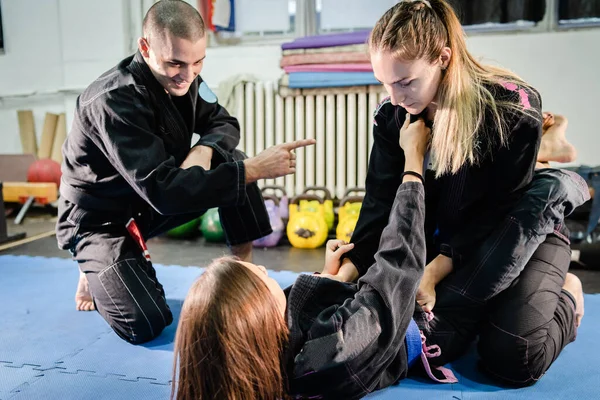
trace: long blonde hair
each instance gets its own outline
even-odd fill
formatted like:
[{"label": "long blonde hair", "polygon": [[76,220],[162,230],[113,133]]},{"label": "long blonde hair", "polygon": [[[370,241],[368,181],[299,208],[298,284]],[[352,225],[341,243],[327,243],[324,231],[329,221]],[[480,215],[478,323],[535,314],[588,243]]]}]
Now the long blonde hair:
[{"label": "long blonde hair", "polygon": [[406,61],[424,59],[433,64],[439,57],[444,47],[449,47],[452,53],[448,67],[444,73],[437,92],[438,106],[433,124],[431,145],[433,164],[437,177],[447,173],[456,173],[465,163],[476,164],[481,153],[478,149],[478,137],[479,133],[492,134],[481,130],[488,109],[487,118],[492,118],[495,126],[496,141],[502,145],[506,145],[509,128],[505,113],[516,115],[526,114],[541,119],[538,110],[511,100],[499,100],[490,89],[499,84],[510,90],[519,91],[519,96],[525,96],[525,104],[529,95],[538,96],[536,91],[520,78],[509,70],[479,63],[467,50],[465,35],[459,20],[450,5],[445,0],[405,0],[393,6],[379,20],[369,36],[369,48],[371,52],[390,52],[396,59]]},{"label": "long blonde hair", "polygon": [[283,352],[287,343],[288,328],[266,284],[252,272],[233,258],[225,257],[214,261],[192,286],[185,300],[181,313],[175,340],[173,379],[171,398],[179,400],[257,400],[287,399],[286,381],[282,365]]}]

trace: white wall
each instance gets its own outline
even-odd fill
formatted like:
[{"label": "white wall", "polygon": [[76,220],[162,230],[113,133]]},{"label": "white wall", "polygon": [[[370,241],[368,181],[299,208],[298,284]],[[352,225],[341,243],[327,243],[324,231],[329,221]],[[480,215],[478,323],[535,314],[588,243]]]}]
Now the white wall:
[{"label": "white wall", "polygon": [[[3,14],[6,54],[0,56],[0,137],[2,141],[1,153],[17,153],[21,151],[16,113],[16,109],[29,108],[34,110],[38,134],[41,130],[45,111],[66,111],[69,126],[76,95],[68,92],[77,91],[129,53],[139,25],[139,15],[146,0],[0,0]],[[600,142],[597,118],[597,99],[600,92],[600,78],[596,75],[600,65],[600,29],[562,32],[518,34],[496,34],[471,37],[468,42],[471,52],[487,61],[498,63],[515,71],[539,90],[543,97],[544,109],[567,115],[570,121],[568,135],[579,151],[578,163],[600,165]],[[279,67],[280,49],[278,44],[265,45],[245,45],[209,48],[203,74],[204,79],[214,88],[236,75],[243,74],[253,75],[263,80],[278,80],[282,74]],[[51,95],[30,95],[33,93],[50,93]]]},{"label": "white wall", "polygon": [[229,47],[216,47],[208,49],[205,63],[202,72],[202,76],[211,87],[217,88],[220,83],[237,75],[245,74],[254,76],[262,80],[277,80],[282,76],[282,71],[279,66],[281,55],[281,49],[280,45],[240,45]]},{"label": "white wall", "polygon": [[[61,85],[63,81],[58,10],[53,2],[39,2],[35,0],[3,0],[2,5],[3,28],[5,48],[5,54],[0,56],[0,91],[1,95],[19,94],[38,91],[49,92]],[[36,12],[30,11],[36,8]]]},{"label": "white wall", "polygon": [[0,123],[1,153],[21,153],[21,148],[17,116],[17,109],[33,109],[39,143],[45,112],[66,112],[69,126],[71,122],[77,93],[105,70],[129,53],[130,33],[127,28],[130,21],[128,3],[121,0],[1,0],[5,53],[0,55]]},{"label": "white wall", "polygon": [[543,109],[567,116],[569,123],[567,134],[568,138],[578,150],[578,158],[575,164],[600,165],[600,125],[598,119],[600,100],[600,28],[595,30],[496,36],[491,37],[477,36],[469,39],[469,47],[473,53],[493,62],[498,63],[512,70],[539,90],[542,96]]}]

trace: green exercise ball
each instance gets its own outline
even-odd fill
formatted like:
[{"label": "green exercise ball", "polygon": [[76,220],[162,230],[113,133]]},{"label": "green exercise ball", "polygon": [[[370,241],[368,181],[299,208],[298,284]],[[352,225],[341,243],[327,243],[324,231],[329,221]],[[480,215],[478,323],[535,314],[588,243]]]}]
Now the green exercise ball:
[{"label": "green exercise ball", "polygon": [[200,228],[200,230],[207,241],[212,242],[220,242],[224,241],[225,237],[223,229],[220,220],[220,219],[217,207],[209,210],[204,214]]},{"label": "green exercise ball", "polygon": [[172,229],[167,232],[167,237],[179,239],[192,237],[192,236],[196,235],[201,222],[201,218],[197,218],[190,221]]}]

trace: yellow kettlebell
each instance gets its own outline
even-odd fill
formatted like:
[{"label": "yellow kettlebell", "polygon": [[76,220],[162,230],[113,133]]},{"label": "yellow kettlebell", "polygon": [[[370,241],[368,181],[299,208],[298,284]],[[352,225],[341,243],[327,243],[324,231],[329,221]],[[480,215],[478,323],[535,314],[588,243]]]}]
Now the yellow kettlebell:
[{"label": "yellow kettlebell", "polygon": [[338,213],[339,221],[336,230],[336,238],[348,242],[350,242],[358,220],[364,196],[349,196],[350,193],[355,192],[364,192],[364,189],[358,188],[347,190],[344,197],[341,201]]},{"label": "yellow kettlebell", "polygon": [[330,192],[327,188],[319,186],[313,186],[309,187],[306,187],[303,193],[318,192],[322,192],[323,194],[322,200],[324,211],[324,215],[328,230],[329,231],[333,229],[335,216],[333,206],[333,200]]},{"label": "yellow kettlebell", "polygon": [[286,230],[287,235],[290,242],[294,247],[311,249],[321,247],[325,242],[328,235],[328,230],[324,215],[323,199],[315,195],[305,194],[301,194],[291,199],[289,206],[289,219]]}]

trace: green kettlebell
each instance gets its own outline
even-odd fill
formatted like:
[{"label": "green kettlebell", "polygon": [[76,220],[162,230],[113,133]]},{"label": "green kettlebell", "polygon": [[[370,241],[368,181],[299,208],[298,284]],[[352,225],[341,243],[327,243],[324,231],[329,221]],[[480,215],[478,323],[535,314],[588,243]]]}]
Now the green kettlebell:
[{"label": "green kettlebell", "polygon": [[225,240],[225,236],[220,220],[219,214],[217,208],[211,208],[204,214],[200,228],[200,229],[207,242],[221,242]]}]

